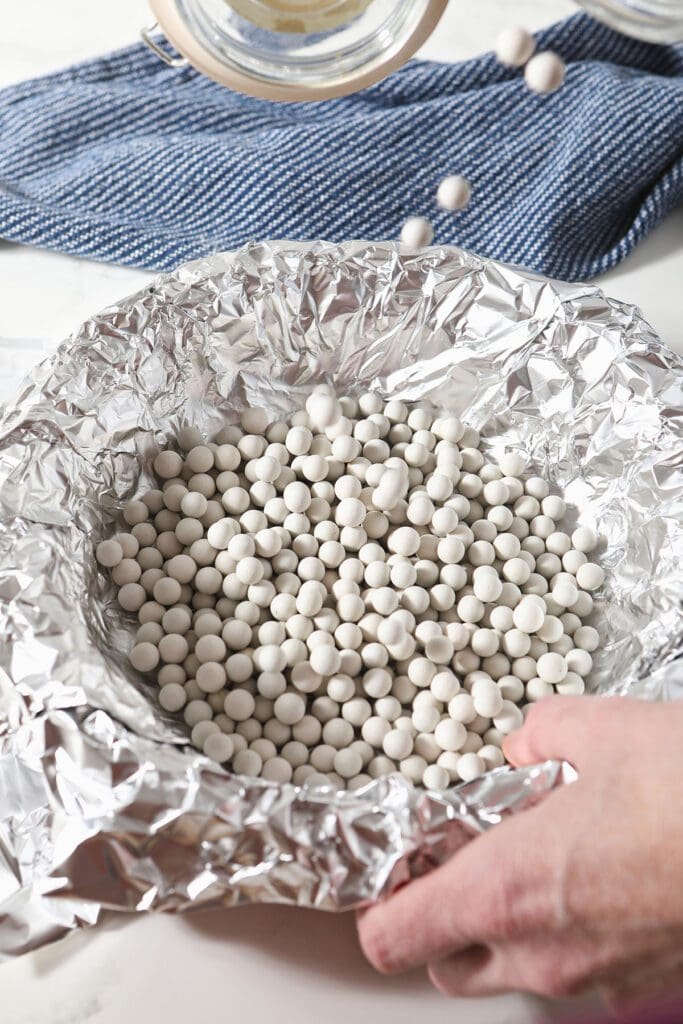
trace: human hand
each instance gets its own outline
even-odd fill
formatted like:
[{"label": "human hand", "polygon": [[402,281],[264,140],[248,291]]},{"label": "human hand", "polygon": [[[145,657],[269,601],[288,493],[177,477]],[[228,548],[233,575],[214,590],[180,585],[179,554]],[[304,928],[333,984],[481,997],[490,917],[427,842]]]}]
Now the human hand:
[{"label": "human hand", "polygon": [[596,985],[614,1010],[683,986],[683,703],[652,704],[624,698],[550,697],[535,705],[522,729],[507,738],[504,752],[514,765],[527,765],[553,758],[571,762],[579,772],[579,781],[555,791],[534,808],[508,820],[462,848],[447,863],[364,912],[358,921],[363,952],[379,972],[392,973],[426,965],[433,984],[446,994],[471,997],[515,990],[559,998]]}]

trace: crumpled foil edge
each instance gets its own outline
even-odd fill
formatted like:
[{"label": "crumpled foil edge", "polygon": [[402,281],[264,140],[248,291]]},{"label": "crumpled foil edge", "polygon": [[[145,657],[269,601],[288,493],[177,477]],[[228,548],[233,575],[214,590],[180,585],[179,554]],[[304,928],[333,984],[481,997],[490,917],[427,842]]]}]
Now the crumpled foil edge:
[{"label": "crumpled foil edge", "polygon": [[112,527],[121,504],[146,482],[156,447],[187,421],[212,434],[236,408],[258,404],[283,413],[298,405],[313,381],[325,378],[342,391],[365,386],[411,401],[429,395],[483,429],[492,452],[520,445],[586,521],[599,526],[609,583],[595,615],[604,637],[591,682],[594,691],[668,700],[683,694],[682,361],[661,344],[635,308],[607,299],[594,286],[561,284],[448,247],[411,253],[387,243],[272,243],[252,245],[188,265],[88,320],[66,344],[33,371],[0,423],[0,953],[13,956],[96,919],[101,908],[182,910],[216,903],[281,902],[337,911],[369,902],[447,858],[466,840],[527,807],[574,774],[556,761],[523,769],[502,769],[443,794],[425,794],[395,775],[354,793],[308,792],[228,775],[187,746],[184,728],[156,707],[152,689],[137,678],[125,659],[130,627],[112,601],[112,589],[94,564],[93,547]]}]

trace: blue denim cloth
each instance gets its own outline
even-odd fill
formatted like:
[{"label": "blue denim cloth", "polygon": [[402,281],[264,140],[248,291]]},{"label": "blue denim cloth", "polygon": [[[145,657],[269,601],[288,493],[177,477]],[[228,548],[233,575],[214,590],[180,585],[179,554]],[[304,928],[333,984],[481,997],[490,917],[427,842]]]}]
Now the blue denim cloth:
[{"label": "blue denim cloth", "polygon": [[[683,47],[660,47],[626,38],[580,14],[538,34],[539,49],[555,48],[569,65],[566,83],[555,95],[539,96],[527,91],[520,72],[502,67],[491,54],[453,65],[414,61],[383,82],[349,98],[310,104],[276,104],[237,95],[189,70],[178,71],[164,66],[141,45],[0,91],[0,237],[103,260],[160,269],[253,239],[396,239],[406,217],[420,213],[434,221],[436,242],[452,243],[563,278],[586,278],[617,264],[683,197]],[[441,179],[452,172],[466,175],[474,189],[468,210],[454,214],[438,209],[434,195]]]}]

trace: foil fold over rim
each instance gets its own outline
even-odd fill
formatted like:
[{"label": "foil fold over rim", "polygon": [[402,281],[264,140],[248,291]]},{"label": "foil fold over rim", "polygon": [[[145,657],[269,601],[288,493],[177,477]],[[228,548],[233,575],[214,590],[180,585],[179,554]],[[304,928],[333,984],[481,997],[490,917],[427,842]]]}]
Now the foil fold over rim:
[{"label": "foil fold over rim", "polygon": [[503,769],[441,795],[418,792],[399,776],[375,782],[359,793],[307,792],[227,775],[187,746],[184,728],[156,707],[153,692],[125,662],[130,625],[115,607],[111,588],[94,564],[94,547],[113,527],[119,507],[148,481],[153,454],[180,426],[191,422],[211,434],[246,405],[262,405],[281,414],[299,405],[312,383],[326,378],[342,392],[367,387],[411,401],[430,395],[482,430],[493,455],[508,447],[524,449],[538,471],[563,491],[575,515],[599,528],[608,582],[595,614],[603,645],[590,682],[594,692],[668,700],[683,695],[683,445],[681,439],[683,361],[663,346],[635,308],[606,298],[595,286],[562,284],[449,247],[410,253],[389,243],[270,242],[189,264],[93,317],[28,377],[0,420],[0,956],[18,955],[96,918],[102,907],[141,911],[261,900],[338,910],[365,904],[448,857],[458,846],[572,778],[571,768],[552,762],[522,770]]}]

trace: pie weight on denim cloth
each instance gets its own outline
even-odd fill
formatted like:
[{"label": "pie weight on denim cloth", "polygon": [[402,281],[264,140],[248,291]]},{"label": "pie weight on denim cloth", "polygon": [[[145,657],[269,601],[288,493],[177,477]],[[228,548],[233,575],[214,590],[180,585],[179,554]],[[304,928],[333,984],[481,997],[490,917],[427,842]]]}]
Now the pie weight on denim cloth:
[{"label": "pie weight on denim cloth", "polygon": [[[539,96],[526,89],[521,73],[501,66],[491,54],[454,65],[414,61],[379,84],[346,98],[310,104],[278,104],[237,95],[188,69],[164,67],[142,44],[0,92],[0,237],[108,261],[159,269],[259,238],[313,239],[396,238],[406,217],[421,214],[434,222],[436,242],[451,243],[563,278],[586,278],[617,264],[683,197],[683,47],[662,47],[627,38],[579,14],[538,34],[538,49],[555,48],[568,64],[566,84],[553,95]],[[443,176],[463,173],[473,185],[468,209],[454,214],[439,210],[434,195]]]}]

